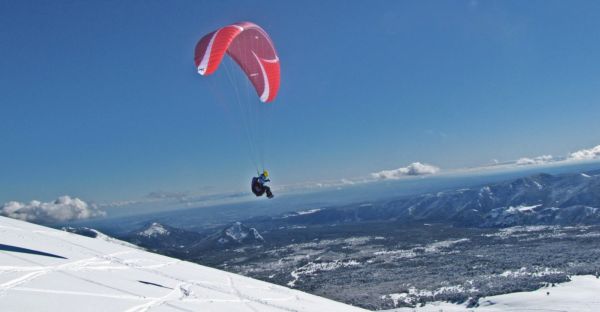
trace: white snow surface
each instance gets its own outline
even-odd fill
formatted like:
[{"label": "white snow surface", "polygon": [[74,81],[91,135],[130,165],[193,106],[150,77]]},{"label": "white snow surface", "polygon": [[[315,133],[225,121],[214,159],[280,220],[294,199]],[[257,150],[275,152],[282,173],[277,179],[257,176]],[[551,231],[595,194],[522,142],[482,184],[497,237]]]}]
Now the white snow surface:
[{"label": "white snow surface", "polygon": [[[494,296],[484,297],[479,300],[480,306],[476,308],[467,308],[463,303],[462,305],[443,302],[439,302],[429,303],[422,307],[412,308],[401,308],[385,311],[390,312],[453,312],[462,311],[485,312],[515,311],[526,312],[556,312],[560,311],[587,312],[595,312],[600,311],[600,280],[593,276],[589,275],[585,276],[572,276],[570,282],[558,284],[554,287],[546,287],[530,292],[521,292]],[[399,294],[394,294],[390,298],[395,301],[402,300],[404,297]]]},{"label": "white snow surface", "polygon": [[506,211],[507,213],[526,212],[532,212],[536,209],[535,208],[542,206],[542,204],[537,204],[539,205],[532,205],[528,206],[524,205],[520,205],[516,207],[510,206]]},{"label": "white snow surface", "polygon": [[267,311],[366,311],[355,307],[280,286],[180,260],[155,254],[131,247],[106,238],[94,239],[0,216],[0,311],[6,312],[19,311],[116,311],[135,312],[158,311]]}]

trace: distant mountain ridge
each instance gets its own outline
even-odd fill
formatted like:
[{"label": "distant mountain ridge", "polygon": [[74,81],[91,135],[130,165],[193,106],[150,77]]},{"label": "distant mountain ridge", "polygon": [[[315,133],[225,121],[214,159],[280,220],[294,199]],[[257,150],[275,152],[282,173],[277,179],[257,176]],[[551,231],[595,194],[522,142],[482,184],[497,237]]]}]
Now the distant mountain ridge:
[{"label": "distant mountain ridge", "polygon": [[219,249],[232,248],[249,245],[258,245],[263,243],[266,241],[259,232],[254,228],[249,227],[239,222],[235,222],[221,230],[209,235],[202,240],[196,243],[192,248],[197,249],[210,249],[217,248]]},{"label": "distant mountain ridge", "polygon": [[126,240],[136,245],[153,250],[171,250],[175,251],[185,248],[190,245],[194,244],[198,241],[203,239],[203,235],[199,233],[169,226],[157,222],[153,222],[138,230],[132,232],[124,238]]},{"label": "distant mountain ridge", "polygon": [[[263,244],[265,240],[255,228],[248,227],[240,222],[236,222],[220,229],[213,230],[213,232],[203,233],[177,228],[156,222],[152,222],[141,228],[133,231],[121,238],[136,245],[152,250],[160,250],[171,255],[184,254],[188,254],[215,248],[219,249],[234,248],[242,246]],[[84,228],[71,229],[69,231],[88,236],[92,230]]]},{"label": "distant mountain ridge", "polygon": [[600,170],[590,172],[573,174],[552,175],[543,173],[504,182],[489,184],[474,188],[468,188],[411,196],[396,200],[332,207],[313,211],[307,214],[288,215],[271,219],[272,222],[293,225],[327,224],[372,221],[421,222],[450,222],[460,226],[489,227],[503,227],[519,225],[553,225],[600,224]]},{"label": "distant mountain ridge", "polygon": [[224,244],[229,242],[233,242],[242,243],[247,242],[251,243],[258,242],[264,242],[264,239],[255,228],[250,228],[244,225],[240,222],[236,222],[230,226],[223,231],[224,237],[219,238],[219,242]]}]

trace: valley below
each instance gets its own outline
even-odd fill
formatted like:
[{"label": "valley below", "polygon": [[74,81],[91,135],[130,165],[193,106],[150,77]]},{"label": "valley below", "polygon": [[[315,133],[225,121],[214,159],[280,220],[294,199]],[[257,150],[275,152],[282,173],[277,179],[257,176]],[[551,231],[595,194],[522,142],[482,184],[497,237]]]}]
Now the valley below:
[{"label": "valley below", "polygon": [[557,175],[538,174],[501,182],[445,190],[390,199],[333,206],[318,206],[300,210],[256,217],[200,228],[179,226],[187,221],[173,215],[163,219],[157,218],[132,232],[108,234],[155,252],[282,285],[371,310],[418,307],[437,302],[455,303],[473,308],[482,304],[486,297],[518,292],[532,291],[570,281],[574,275],[600,276],[600,170]]}]

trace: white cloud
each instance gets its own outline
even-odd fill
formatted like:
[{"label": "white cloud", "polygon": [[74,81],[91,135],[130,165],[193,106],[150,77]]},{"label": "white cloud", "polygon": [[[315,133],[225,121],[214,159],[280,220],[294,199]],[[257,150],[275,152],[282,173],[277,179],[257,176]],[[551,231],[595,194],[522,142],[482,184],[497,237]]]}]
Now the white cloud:
[{"label": "white cloud", "polygon": [[590,149],[583,149],[576,152],[571,153],[568,158],[568,160],[573,160],[577,161],[582,160],[591,160],[595,159],[600,158],[600,145],[597,146]]},{"label": "white cloud", "polygon": [[406,167],[390,170],[385,170],[377,172],[371,174],[373,178],[382,179],[397,179],[406,176],[416,176],[433,174],[437,173],[440,169],[434,165],[423,164],[419,162],[416,162],[411,164]]},{"label": "white cloud", "polygon": [[28,203],[23,203],[14,201],[8,202],[0,206],[0,215],[32,222],[41,223],[51,223],[85,219],[101,216],[105,216],[105,212],[100,210],[94,204],[89,204],[78,198],[73,198],[69,196],[62,196],[52,202],[42,202],[35,200]]},{"label": "white cloud", "polygon": [[516,161],[516,165],[520,166],[529,165],[537,165],[546,164],[554,161],[554,160],[553,156],[549,155],[544,155],[532,158],[525,157],[521,158]]},{"label": "white cloud", "polygon": [[571,153],[565,157],[554,157],[550,155],[545,155],[532,158],[526,157],[521,158],[517,160],[514,164],[518,166],[535,165],[542,165],[552,163],[562,162],[567,161],[582,161],[589,160],[600,159],[600,145],[589,149],[584,149]]}]

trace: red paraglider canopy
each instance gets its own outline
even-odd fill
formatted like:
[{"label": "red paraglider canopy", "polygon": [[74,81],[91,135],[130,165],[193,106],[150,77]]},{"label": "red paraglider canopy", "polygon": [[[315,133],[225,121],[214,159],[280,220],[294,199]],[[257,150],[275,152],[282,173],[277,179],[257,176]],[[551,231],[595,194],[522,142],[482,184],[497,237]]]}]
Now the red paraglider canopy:
[{"label": "red paraglider canopy", "polygon": [[275,99],[280,85],[280,68],[279,59],[272,42],[267,33],[259,26],[250,22],[239,22],[219,29],[204,36],[197,44],[195,50],[195,64],[200,75],[209,75],[216,71],[226,52],[240,66],[254,87],[262,102],[270,102]]}]

